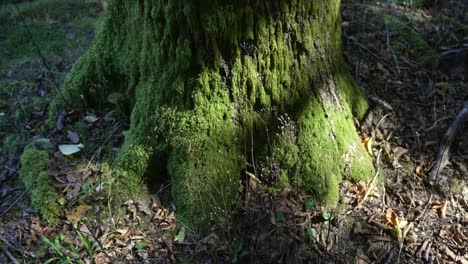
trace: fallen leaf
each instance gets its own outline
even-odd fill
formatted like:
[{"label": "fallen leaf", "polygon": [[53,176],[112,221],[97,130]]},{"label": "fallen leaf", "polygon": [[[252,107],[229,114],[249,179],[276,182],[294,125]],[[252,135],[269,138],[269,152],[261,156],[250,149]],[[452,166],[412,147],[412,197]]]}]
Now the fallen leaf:
[{"label": "fallen leaf", "polygon": [[179,231],[177,235],[175,236],[174,241],[177,242],[181,243],[182,242],[185,240],[185,227],[182,227]]},{"label": "fallen leaf", "polygon": [[417,175],[423,179],[427,179],[427,176],[424,169],[423,165],[420,165],[416,167],[415,171]]},{"label": "fallen leaf", "polygon": [[139,211],[140,211],[146,214],[147,215],[151,216],[152,215],[152,211],[149,208],[146,201],[142,200],[140,200],[136,201],[136,202],[138,206]]},{"label": "fallen leaf", "polygon": [[72,143],[77,144],[79,143],[80,139],[78,134],[72,131],[68,130],[67,132],[67,136],[71,141]]},{"label": "fallen leaf", "polygon": [[400,221],[399,220],[397,214],[390,208],[389,208],[386,213],[385,217],[388,223],[392,226],[398,241],[400,248],[403,246],[403,238]]},{"label": "fallen leaf", "polygon": [[116,92],[112,93],[107,97],[107,99],[110,103],[115,104],[122,98],[123,98],[123,94]]},{"label": "fallen leaf", "polygon": [[97,253],[94,257],[94,263],[99,264],[107,264],[112,262],[110,260],[104,252],[101,252]]},{"label": "fallen leaf", "polygon": [[368,153],[372,156],[373,156],[372,148],[372,144],[373,142],[372,137],[366,137],[362,142],[364,145]]},{"label": "fallen leaf", "polygon": [[436,202],[433,207],[437,212],[437,214],[440,216],[438,217],[445,218],[446,216],[446,212],[448,205],[448,200],[443,201],[445,202]]},{"label": "fallen leaf", "polygon": [[135,200],[129,199],[131,200],[127,200],[124,204],[128,205],[127,206],[127,208],[132,214],[132,218],[135,218],[137,214],[137,207],[134,201]]},{"label": "fallen leaf", "polygon": [[35,144],[39,147],[43,149],[48,149],[53,147],[54,146],[51,142],[50,139],[44,138],[40,138],[35,140]]},{"label": "fallen leaf", "polygon": [[88,115],[84,117],[84,120],[88,122],[89,123],[93,123],[97,121],[99,119],[94,115]]},{"label": "fallen leaf", "polygon": [[66,217],[69,221],[76,222],[80,220],[81,218],[86,212],[92,208],[90,205],[84,204],[80,204],[75,210],[66,213]]},{"label": "fallen leaf", "polygon": [[444,246],[444,254],[449,257],[452,261],[456,261],[458,260],[458,256],[447,246]]},{"label": "fallen leaf", "polygon": [[150,246],[150,244],[145,242],[138,242],[135,246],[136,249],[139,250],[143,249],[151,247]]},{"label": "fallen leaf", "polygon": [[66,199],[70,201],[70,200],[78,194],[82,187],[81,183],[77,182],[74,183],[70,185],[74,187],[66,193]]},{"label": "fallen leaf", "polygon": [[171,254],[174,254],[176,250],[176,248],[172,241],[168,236],[169,236],[168,234],[164,234],[162,240],[165,244]]},{"label": "fallen leaf", "polygon": [[71,155],[80,151],[84,146],[84,145],[80,143],[81,144],[69,144],[59,145],[59,149],[62,154],[65,155]]},{"label": "fallen leaf", "polygon": [[57,118],[56,129],[60,131],[61,130],[62,130],[64,126],[63,123],[64,118],[66,114],[64,113],[66,112],[63,112],[59,113],[59,114]]},{"label": "fallen leaf", "polygon": [[402,156],[408,152],[408,150],[402,147],[399,147],[399,146],[394,149],[393,150],[393,159],[392,164],[394,168],[400,168],[402,167],[399,162],[399,161]]}]

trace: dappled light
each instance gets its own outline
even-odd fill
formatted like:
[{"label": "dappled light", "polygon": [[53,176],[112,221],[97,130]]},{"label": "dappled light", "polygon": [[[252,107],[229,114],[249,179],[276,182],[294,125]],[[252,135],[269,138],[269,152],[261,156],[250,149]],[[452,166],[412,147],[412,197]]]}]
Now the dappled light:
[{"label": "dappled light", "polygon": [[468,89],[468,8],[463,0],[275,0],[271,1],[103,0],[10,0],[0,3],[0,249],[0,263],[398,263],[468,263]]}]

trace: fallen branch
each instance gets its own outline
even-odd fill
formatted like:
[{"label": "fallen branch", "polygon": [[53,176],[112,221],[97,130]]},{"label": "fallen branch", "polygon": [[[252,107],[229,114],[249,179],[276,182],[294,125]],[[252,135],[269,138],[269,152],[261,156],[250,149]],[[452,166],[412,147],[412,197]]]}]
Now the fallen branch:
[{"label": "fallen branch", "polygon": [[24,196],[29,189],[30,188],[26,188],[25,191],[22,192],[8,208],[0,214],[0,217],[3,217],[9,210],[15,206],[18,201]]},{"label": "fallen branch", "polygon": [[19,262],[17,260],[6,247],[1,248],[3,249],[3,251],[8,258],[10,259],[11,263],[15,264],[19,264]]},{"label": "fallen branch", "polygon": [[464,123],[468,117],[468,99],[463,103],[463,107],[449,128],[446,132],[442,140],[437,157],[435,164],[431,169],[428,174],[428,180],[432,181],[436,180],[438,176],[443,169],[447,165],[449,158],[449,153],[451,145],[459,129]]}]

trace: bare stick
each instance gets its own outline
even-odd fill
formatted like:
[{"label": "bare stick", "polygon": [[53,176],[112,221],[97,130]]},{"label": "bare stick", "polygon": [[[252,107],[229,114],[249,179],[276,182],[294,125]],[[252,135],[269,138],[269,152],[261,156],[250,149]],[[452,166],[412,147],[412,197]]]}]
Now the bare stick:
[{"label": "bare stick", "polygon": [[451,145],[459,129],[464,123],[468,117],[468,99],[463,103],[463,107],[449,128],[446,132],[442,140],[437,157],[435,164],[429,172],[428,175],[428,180],[432,181],[436,180],[438,176],[443,169],[447,164],[449,160],[449,153]]},{"label": "bare stick", "polygon": [[378,153],[376,162],[377,170],[374,176],[371,181],[370,181],[368,185],[369,185],[367,190],[364,195],[361,201],[357,204],[355,208],[357,208],[362,204],[369,194],[373,187],[373,184],[378,175],[379,175],[380,171],[380,158],[382,150],[381,148]]},{"label": "bare stick", "polygon": [[19,195],[16,199],[5,211],[0,214],[1,218],[2,217],[17,203],[24,195],[28,190],[30,188],[27,188],[24,192]]},{"label": "bare stick", "polygon": [[23,24],[27,34],[32,44],[36,50],[40,58],[43,65],[44,66],[51,77],[53,83],[56,89],[62,98],[65,104],[69,104],[68,103],[59,85],[55,79],[51,69],[48,64],[47,61],[36,42],[35,42],[31,32],[26,22],[26,20],[21,11],[18,5],[19,4],[14,3],[14,7],[15,7],[19,17]]},{"label": "bare stick", "polygon": [[2,248],[4,252],[8,257],[12,263],[16,264],[20,264],[19,263],[17,260],[6,247],[4,247]]}]

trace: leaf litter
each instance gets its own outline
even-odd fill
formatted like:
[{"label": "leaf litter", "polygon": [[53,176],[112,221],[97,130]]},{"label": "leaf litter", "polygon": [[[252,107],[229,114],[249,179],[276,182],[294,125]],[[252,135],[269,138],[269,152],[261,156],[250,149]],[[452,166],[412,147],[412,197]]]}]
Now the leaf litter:
[{"label": "leaf litter", "polygon": [[[28,199],[18,196],[13,182],[18,170],[18,157],[14,154],[0,157],[0,181],[2,185],[0,212],[4,220],[0,226],[1,243],[13,254],[33,259],[45,259],[51,252],[39,257],[37,249],[43,236],[52,240],[60,236],[63,246],[80,245],[78,253],[69,252],[70,256],[77,254],[86,262],[105,263],[123,262],[160,263],[173,263],[188,256],[198,262],[221,263],[261,260],[265,262],[316,263],[372,263],[424,263],[429,262],[468,263],[468,191],[466,183],[467,138],[458,136],[454,143],[450,162],[434,186],[427,184],[427,174],[435,158],[441,137],[461,106],[466,90],[463,85],[463,77],[456,65],[458,53],[454,52],[463,42],[458,28],[444,17],[442,11],[413,9],[403,5],[364,4],[359,1],[343,1],[343,21],[344,53],[355,79],[368,92],[371,103],[371,114],[360,123],[360,132],[367,151],[376,158],[376,152],[383,151],[380,163],[382,171],[375,183],[357,182],[342,182],[341,187],[341,205],[334,210],[318,207],[312,195],[286,187],[274,193],[260,176],[250,172],[241,181],[238,202],[235,211],[219,215],[208,233],[177,226],[176,215],[172,207],[163,205],[158,195],[153,195],[151,201],[139,200],[122,201],[119,215],[109,209],[105,200],[108,183],[100,180],[104,172],[95,156],[99,147],[99,136],[106,132],[106,127],[114,127],[112,147],[118,148],[123,140],[121,133],[127,125],[116,119],[89,108],[85,113],[61,113],[57,118],[55,133],[37,136],[35,143],[48,150],[53,158],[47,168],[56,188],[61,191],[64,208],[61,225],[54,227],[47,226],[29,207]],[[405,50],[398,50],[392,43],[401,33],[382,19],[383,14],[395,17],[407,24],[406,28],[418,33],[440,56],[440,66],[431,66],[429,57],[407,40]],[[44,107],[36,107],[25,126],[31,130],[26,133],[39,133],[35,127],[45,120]],[[451,1],[446,12],[452,12],[454,19],[463,20],[459,1]],[[91,256],[84,244],[100,240]],[[121,94],[112,94],[106,99],[117,104]],[[2,107],[1,119],[11,116],[10,109]],[[88,133],[80,134],[75,125],[79,121]],[[38,85],[35,89],[50,93],[50,89]],[[46,75],[41,75],[43,84],[48,82]],[[78,239],[77,230],[84,236]],[[7,259],[2,253],[0,262]],[[425,22],[418,22],[421,16]]]}]

